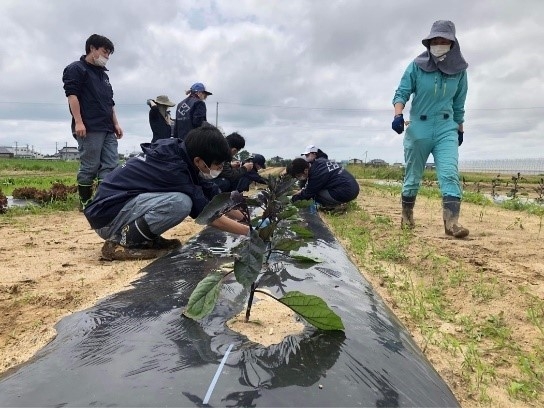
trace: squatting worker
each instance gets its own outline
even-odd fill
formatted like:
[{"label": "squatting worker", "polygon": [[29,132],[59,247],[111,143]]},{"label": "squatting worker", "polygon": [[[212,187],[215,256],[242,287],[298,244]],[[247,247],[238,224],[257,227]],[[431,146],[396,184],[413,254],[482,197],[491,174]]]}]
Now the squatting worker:
[{"label": "squatting worker", "polygon": [[205,101],[208,95],[212,95],[212,93],[207,91],[205,87],[202,83],[194,83],[186,93],[187,97],[177,105],[176,110],[174,129],[174,136],[182,140],[183,140],[190,130],[200,127],[203,123],[207,121],[207,110]]},{"label": "squatting worker", "polygon": [[72,118],[71,128],[73,136],[77,140],[80,157],[80,166],[77,174],[78,190],[82,209],[88,204],[92,197],[92,187],[95,180],[99,182],[110,172],[118,166],[119,159],[117,139],[123,138],[123,131],[119,124],[114,107],[113,92],[107,73],[106,65],[110,56],[114,51],[114,46],[111,40],[98,34],[92,34],[87,40],[85,46],[86,55],[81,56],[79,60],[72,63],[64,69],[62,79]]},{"label": "squatting worker", "polygon": [[405,120],[402,112],[411,95],[414,94],[410,112],[410,120],[404,138],[404,154],[406,170],[402,193],[402,214],[401,225],[405,228],[415,228],[413,210],[428,156],[432,153],[435,161],[437,176],[443,200],[443,219],[446,234],[458,238],[466,237],[470,231],[458,223],[462,194],[458,170],[458,149],[463,140],[464,107],[467,91],[467,64],[462,55],[456,35],[454,22],[442,20],[433,23],[430,34],[421,41],[427,49],[412,61],[405,71],[393,99],[394,111],[393,130],[400,134],[404,131]]},{"label": "squatting worker", "polygon": [[359,185],[354,177],[337,163],[323,158],[315,160],[311,163],[302,158],[295,158],[288,167],[287,172],[290,176],[300,181],[306,181],[305,187],[292,196],[291,201],[306,200],[314,199],[319,204],[324,207],[332,208],[340,206],[354,200],[358,196],[360,189]]},{"label": "squatting worker", "polygon": [[[224,162],[231,159],[229,146],[221,131],[207,123],[191,131],[184,141],[177,138],[160,139],[155,143],[145,143],[141,145],[143,153],[130,159],[122,166],[109,173],[99,186],[95,198],[86,208],[84,212],[91,226],[105,242],[102,248],[102,258],[109,260],[148,259],[160,256],[182,245],[178,239],[164,239],[161,234],[180,223],[188,216],[196,218],[212,198],[219,193],[219,189],[211,180],[221,172]],[[224,215],[213,221],[211,225],[224,231],[244,235],[249,233],[249,227],[231,218],[242,220],[243,216],[239,211],[231,211],[228,217]]]}]

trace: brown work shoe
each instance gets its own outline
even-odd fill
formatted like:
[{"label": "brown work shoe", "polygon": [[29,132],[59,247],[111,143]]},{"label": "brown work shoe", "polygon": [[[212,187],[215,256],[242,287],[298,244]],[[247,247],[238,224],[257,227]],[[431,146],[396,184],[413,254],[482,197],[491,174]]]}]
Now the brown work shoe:
[{"label": "brown work shoe", "polygon": [[113,241],[106,241],[103,246],[101,251],[103,259],[108,261],[117,260],[136,260],[153,259],[164,255],[169,251],[168,249],[148,248],[135,248],[125,247]]}]

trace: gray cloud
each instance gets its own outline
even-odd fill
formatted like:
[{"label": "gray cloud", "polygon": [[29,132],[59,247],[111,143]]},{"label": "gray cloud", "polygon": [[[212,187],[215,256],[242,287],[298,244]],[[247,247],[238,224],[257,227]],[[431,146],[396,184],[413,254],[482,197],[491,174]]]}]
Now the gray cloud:
[{"label": "gray cloud", "polygon": [[70,119],[61,81],[63,68],[84,53],[84,41],[94,32],[108,36],[115,43],[115,51],[108,64],[110,78],[114,88],[117,112],[126,136],[120,141],[120,152],[127,152],[150,140],[147,99],[163,93],[178,102],[193,82],[203,82],[214,94],[207,101],[209,122],[217,124],[227,133],[237,130],[246,137],[248,150],[271,156],[296,157],[308,143],[315,143],[335,158],[382,158],[390,162],[402,161],[402,137],[391,131],[392,110],[391,101],[403,71],[413,58],[423,50],[420,40],[428,34],[432,21],[449,18],[455,22],[462,51],[469,64],[469,92],[466,107],[465,142],[461,149],[461,159],[528,157],[542,156],[539,150],[542,127],[540,120],[544,107],[540,99],[544,74],[544,60],[537,40],[544,37],[544,29],[539,19],[544,13],[544,2],[539,0],[515,1],[457,1],[446,8],[433,0],[418,0],[405,4],[392,0],[378,2],[306,0],[265,2],[254,0],[226,1],[154,1],[133,0],[107,1],[60,0],[52,1],[29,0],[24,2],[2,1],[0,8],[0,145],[28,144],[45,153],[53,153],[56,145],[75,145],[69,130]]}]

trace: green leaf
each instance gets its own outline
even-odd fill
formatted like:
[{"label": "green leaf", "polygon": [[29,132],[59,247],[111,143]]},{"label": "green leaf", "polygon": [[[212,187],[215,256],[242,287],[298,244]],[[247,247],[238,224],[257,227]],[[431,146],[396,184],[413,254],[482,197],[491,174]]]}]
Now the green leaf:
[{"label": "green leaf", "polygon": [[213,310],[220,292],[223,275],[218,272],[213,272],[199,282],[197,286],[190,296],[187,307],[183,312],[184,315],[195,320],[203,318]]},{"label": "green leaf", "polygon": [[318,329],[327,330],[344,330],[344,326],[340,317],[330,309],[323,299],[317,296],[311,295],[307,295],[298,291],[294,291],[290,292],[287,292],[282,298],[278,299],[281,303],[289,307],[309,323]]},{"label": "green leaf", "polygon": [[280,239],[279,239],[273,243],[273,249],[279,251],[290,251],[297,250],[306,243],[302,240],[298,240],[290,238],[282,238]]},{"label": "green leaf", "polygon": [[303,254],[299,252],[295,251],[291,250],[293,251],[290,251],[289,256],[297,260],[304,262],[316,263],[320,263],[323,262],[321,258],[315,257],[311,257]]},{"label": "green leaf", "polygon": [[259,235],[258,231],[251,229],[250,238],[236,248],[236,252],[239,256],[235,259],[234,268],[234,273],[237,281],[245,287],[249,287],[257,278],[261,270],[266,249],[266,245]]},{"label": "green leaf", "polygon": [[290,206],[278,214],[278,219],[280,219],[280,220],[289,218],[294,215],[298,213],[298,209],[294,206]]},{"label": "green leaf", "polygon": [[314,237],[313,233],[310,229],[300,225],[295,224],[290,226],[290,229],[300,237],[309,239]]},{"label": "green leaf", "polygon": [[207,225],[215,220],[238,204],[238,203],[232,200],[230,192],[224,192],[216,195],[205,207],[195,220],[196,223],[200,225]]}]

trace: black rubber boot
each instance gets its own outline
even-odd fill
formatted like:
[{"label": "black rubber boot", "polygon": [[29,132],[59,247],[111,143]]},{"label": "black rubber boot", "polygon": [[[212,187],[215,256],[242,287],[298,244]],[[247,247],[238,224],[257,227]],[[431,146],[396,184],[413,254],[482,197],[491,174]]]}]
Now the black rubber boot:
[{"label": "black rubber boot", "polygon": [[460,198],[451,196],[443,196],[443,214],[445,233],[446,235],[455,237],[456,238],[463,238],[469,235],[469,230],[460,225],[458,220],[459,218],[461,202],[460,203]]},{"label": "black rubber boot", "polygon": [[92,201],[92,196],[93,192],[92,189],[92,185],[84,185],[78,184],[78,191],[80,202],[80,210],[83,211],[88,204]]},{"label": "black rubber boot", "polygon": [[413,216],[413,209],[415,205],[416,196],[410,197],[406,196],[402,196],[402,209],[401,228],[406,229],[415,229],[415,222]]}]

